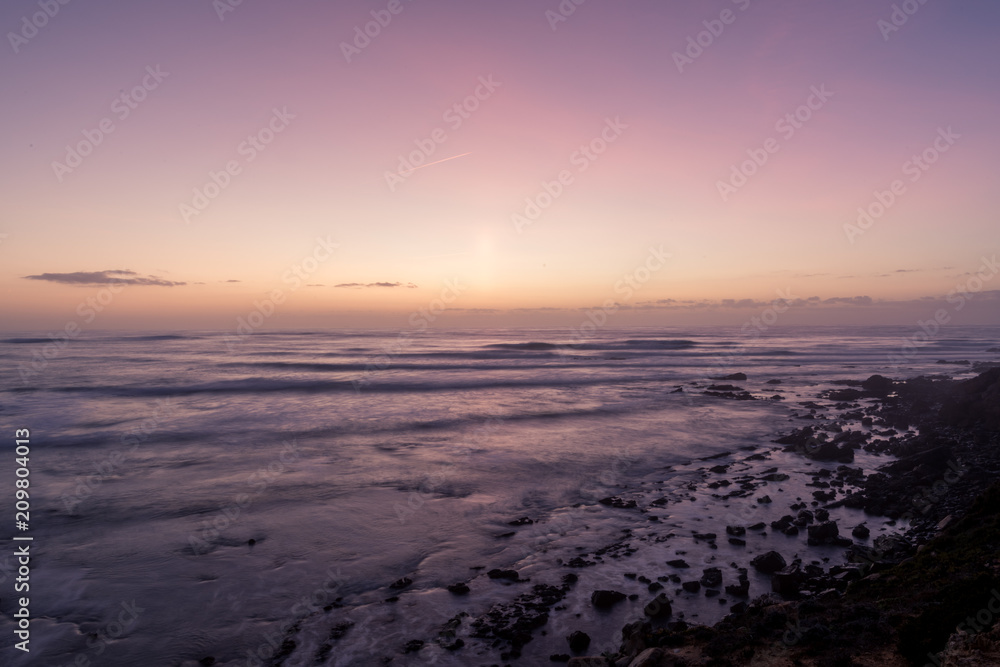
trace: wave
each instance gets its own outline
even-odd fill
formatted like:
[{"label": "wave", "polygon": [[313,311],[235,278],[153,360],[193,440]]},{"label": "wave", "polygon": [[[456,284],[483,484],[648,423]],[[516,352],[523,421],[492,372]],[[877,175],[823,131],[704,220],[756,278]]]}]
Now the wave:
[{"label": "wave", "polygon": [[353,380],[334,381],[251,378],[189,385],[133,386],[110,385],[86,386],[66,386],[31,390],[61,393],[79,393],[121,397],[164,396],[179,396],[201,394],[306,393],[356,392],[363,393],[415,393],[487,389],[591,386],[605,384],[635,384],[647,382],[667,382],[677,379],[672,377],[633,376],[629,377],[590,377],[557,379],[529,378],[521,379],[431,383],[425,382],[381,382],[361,376]]},{"label": "wave", "polygon": [[[189,340],[199,339],[199,336],[176,334],[159,334],[157,335],[134,335],[112,336],[90,336],[84,335],[77,339],[78,341],[91,343],[100,342],[117,342],[150,341]],[[49,343],[54,340],[51,338],[31,337],[21,338],[0,339],[0,343],[13,344],[30,344]]]},{"label": "wave", "polygon": [[486,348],[519,351],[583,350],[590,351],[616,351],[632,349],[643,350],[655,350],[659,349],[674,350],[690,349],[699,345],[696,341],[681,339],[632,339],[621,341],[615,341],[604,343],[551,343],[538,341],[523,343],[499,343],[487,345]]},{"label": "wave", "polygon": [[486,346],[487,348],[498,349],[522,350],[537,351],[542,351],[571,348],[572,344],[556,344],[541,342],[530,342],[528,343],[505,343],[491,344]]},{"label": "wave", "polygon": [[[491,364],[485,365],[481,363],[429,363],[391,362],[382,367],[385,369],[412,371],[488,371],[554,369],[561,367],[555,363],[547,361],[539,362],[522,361],[517,363]],[[261,369],[320,372],[365,372],[379,369],[376,362],[281,362],[277,361],[267,362],[227,362],[219,364],[220,367],[233,368]],[[587,368],[623,368],[621,364],[604,362],[600,359],[585,358]],[[474,357],[481,360],[510,360],[507,356],[481,357]],[[642,367],[654,367],[667,368],[667,365],[646,363]],[[566,367],[579,368],[582,364],[576,363]],[[579,361],[569,356],[570,361]]]}]

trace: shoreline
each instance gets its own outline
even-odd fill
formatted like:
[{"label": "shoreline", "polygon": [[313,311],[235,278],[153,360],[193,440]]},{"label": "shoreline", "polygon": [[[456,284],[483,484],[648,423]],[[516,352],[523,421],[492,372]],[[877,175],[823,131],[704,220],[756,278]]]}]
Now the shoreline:
[{"label": "shoreline", "polygon": [[[817,397],[835,402],[836,417],[819,420],[816,413],[829,407],[803,404],[810,412],[797,416],[810,423],[780,438],[762,459],[777,452],[794,454],[804,461],[837,464],[836,471],[821,466],[812,477],[813,497],[790,505],[788,514],[767,526],[731,525],[711,539],[744,542],[750,531],[807,535],[808,559],[821,544],[843,547],[843,563],[796,559],[789,563],[776,550],[727,569],[707,568],[698,583],[658,594],[645,608],[647,619],[625,625],[617,651],[595,655],[584,650],[553,655],[550,660],[575,666],[654,667],[753,665],[881,665],[958,665],[948,661],[961,654],[967,666],[1000,664],[998,629],[958,630],[962,607],[975,616],[982,605],[973,601],[979,591],[988,610],[989,596],[1000,584],[1000,561],[979,563],[989,551],[965,553],[969,530],[989,531],[975,538],[996,544],[995,515],[1000,489],[1000,368],[994,368],[965,381],[938,376],[896,381],[880,376],[835,382],[845,389],[825,390]],[[772,591],[731,605],[729,614],[712,626],[689,623],[671,609],[671,603],[708,583],[704,591],[719,590],[722,575],[738,574],[722,595],[736,599],[747,593],[748,574],[755,571],[770,578]],[[923,600],[922,591],[913,588],[914,573],[939,567],[941,560],[953,565],[947,576],[923,585],[926,590],[949,590],[950,603]],[[894,459],[866,475],[853,466],[857,454],[891,455]],[[829,515],[843,508],[863,511],[867,520],[852,527],[841,525]],[[756,494],[761,487],[746,477],[735,479],[740,488],[726,496]],[[784,482],[789,477],[776,469],[766,472],[763,480]],[[884,527],[901,529],[874,537],[871,526],[882,520]],[[728,472],[731,465],[709,467],[709,472],[720,475]],[[912,596],[892,586],[907,580]],[[714,478],[708,488],[730,487]],[[970,589],[965,582],[970,576],[979,583]],[[658,590],[650,577],[636,576]],[[666,586],[680,583],[674,574]],[[867,406],[858,401],[876,399]]]}]

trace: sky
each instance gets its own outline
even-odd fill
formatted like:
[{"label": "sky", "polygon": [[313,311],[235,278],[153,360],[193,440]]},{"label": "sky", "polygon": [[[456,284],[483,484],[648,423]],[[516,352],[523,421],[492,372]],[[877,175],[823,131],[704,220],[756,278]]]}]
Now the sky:
[{"label": "sky", "polygon": [[915,324],[935,318],[961,324],[1000,324],[1000,267],[996,265],[1000,90],[1000,4],[990,0],[837,0],[618,1],[600,0],[391,0],[359,1],[111,0],[101,3],[11,0],[0,5],[0,115],[0,328],[10,331],[232,329],[251,315],[265,329],[406,327],[419,320],[439,327],[562,326],[602,318],[614,326],[736,324],[770,313],[781,324]]}]

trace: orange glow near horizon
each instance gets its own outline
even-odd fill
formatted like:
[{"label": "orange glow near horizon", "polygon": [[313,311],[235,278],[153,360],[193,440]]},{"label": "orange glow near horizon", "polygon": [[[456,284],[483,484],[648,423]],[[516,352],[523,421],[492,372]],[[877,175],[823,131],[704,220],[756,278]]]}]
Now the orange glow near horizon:
[{"label": "orange glow near horizon", "polygon": [[[96,49],[68,11],[33,39],[2,74],[6,90],[25,90],[46,80],[42,93],[9,99],[5,116],[17,135],[0,166],[0,287],[9,331],[56,327],[102,284],[81,282],[75,274],[119,270],[178,286],[132,285],[93,325],[126,328],[225,328],[272,290],[284,290],[287,301],[268,326],[293,328],[324,320],[393,327],[438,296],[449,279],[465,285],[449,319],[467,325],[559,320],[572,323],[582,310],[613,300],[633,311],[618,320],[652,325],[691,320],[715,307],[733,322],[746,316],[741,300],[765,304],[780,291],[827,300],[869,297],[875,306],[842,314],[845,322],[909,321],[926,314],[925,300],[942,298],[975,275],[995,251],[994,163],[1000,141],[994,127],[1000,96],[983,78],[998,49],[988,26],[998,10],[984,6],[978,19],[935,4],[887,41],[875,26],[883,11],[865,3],[734,7],[736,22],[680,72],[675,57],[712,16],[705,8],[588,6],[553,30],[535,3],[472,8],[446,2],[408,5],[388,29],[347,63],[339,46],[367,16],[362,9],[318,4],[302,9],[245,5],[222,23],[203,8],[165,9],[153,32],[118,31],[129,17],[106,7],[88,10],[103,43]],[[671,257],[627,296],[618,283],[641,268],[653,248]],[[1000,284],[986,280],[972,321],[998,322],[985,303]],[[942,52],[961,33],[964,53]],[[259,47],[275,38],[289,47],[279,51]],[[859,210],[879,213],[859,224]]]}]

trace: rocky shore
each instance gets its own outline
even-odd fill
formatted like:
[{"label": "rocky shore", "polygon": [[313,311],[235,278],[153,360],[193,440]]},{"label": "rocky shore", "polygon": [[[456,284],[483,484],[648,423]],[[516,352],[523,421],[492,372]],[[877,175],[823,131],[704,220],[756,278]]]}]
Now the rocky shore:
[{"label": "rocky shore", "polygon": [[[839,667],[929,665],[948,667],[1000,665],[1000,537],[1000,368],[992,368],[969,380],[956,381],[940,375],[899,381],[875,375],[865,380],[842,380],[819,396],[826,405],[805,403],[796,418],[809,422],[775,441],[782,452],[825,464],[812,475],[813,498],[790,504],[788,513],[768,523],[725,525],[725,534],[704,532],[693,536],[713,546],[721,539],[739,547],[750,536],[770,531],[792,537],[804,533],[808,546],[842,546],[843,561],[787,559],[776,550],[760,554],[747,563],[734,562],[685,577],[689,565],[681,558],[665,562],[664,572],[628,573],[625,577],[647,584],[650,595],[644,619],[624,626],[618,650],[586,656],[590,640],[580,632],[567,637],[569,653],[552,655],[550,660],[578,667],[725,667],[738,665]],[[713,626],[696,625],[673,613],[669,586],[676,595],[698,594],[731,598],[730,613]],[[709,481],[720,499],[755,495],[762,484],[787,480],[789,476],[775,468],[762,474]],[[893,461],[868,473],[852,464],[861,453],[892,455]],[[749,574],[770,577],[771,592],[747,600]],[[591,601],[596,608],[615,604],[626,596],[615,590],[595,590]],[[863,511],[867,519],[849,527],[830,517],[844,508]],[[899,529],[870,539],[874,521]],[[611,506],[628,507],[629,499],[609,498]],[[774,503],[769,493],[755,497],[759,504]],[[730,466],[719,465],[706,473],[726,474]],[[586,566],[586,555],[571,565]]]}]

